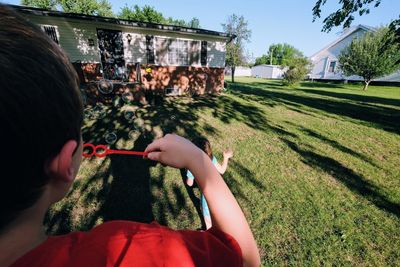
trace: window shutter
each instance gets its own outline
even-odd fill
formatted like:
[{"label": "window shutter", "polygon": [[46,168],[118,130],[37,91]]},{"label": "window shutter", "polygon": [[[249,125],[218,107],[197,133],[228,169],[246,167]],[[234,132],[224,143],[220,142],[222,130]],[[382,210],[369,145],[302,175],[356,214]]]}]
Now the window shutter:
[{"label": "window shutter", "polygon": [[202,41],[201,44],[201,64],[202,66],[206,66],[207,64],[207,41]]},{"label": "window shutter", "polygon": [[44,32],[55,42],[58,44],[59,44],[59,43],[57,35],[56,28],[53,26],[46,26],[42,25],[41,27]]},{"label": "window shutter", "polygon": [[146,44],[147,62],[149,64],[154,64],[155,62],[154,45],[154,36],[150,35],[146,35]]},{"label": "window shutter", "polygon": [[200,57],[199,48],[199,41],[191,41],[190,43],[189,41],[190,47],[189,52],[189,56],[190,60],[189,61],[189,65],[195,65],[199,64],[199,55]]}]

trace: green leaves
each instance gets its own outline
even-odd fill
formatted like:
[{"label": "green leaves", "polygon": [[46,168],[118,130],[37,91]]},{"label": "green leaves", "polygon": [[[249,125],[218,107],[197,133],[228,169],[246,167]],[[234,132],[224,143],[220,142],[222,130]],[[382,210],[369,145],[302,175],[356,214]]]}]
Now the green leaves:
[{"label": "green leaves", "polygon": [[[339,4],[343,5],[336,11],[328,15],[323,21],[324,25],[322,31],[326,32],[330,32],[333,27],[338,26],[342,24],[344,28],[349,27],[354,19],[354,13],[358,12],[360,16],[370,13],[370,5],[373,5],[373,7],[377,7],[381,4],[381,0],[339,0]],[[313,14],[313,23],[316,19],[321,17],[321,7],[326,4],[327,0],[318,0],[312,10]]]},{"label": "green leaves", "polygon": [[52,10],[56,10],[58,5],[61,7],[62,11],[70,13],[77,13],[89,15],[94,15],[110,17],[113,16],[111,4],[106,0],[21,0],[21,4],[27,6],[35,7]]},{"label": "green leaves", "polygon": [[286,85],[292,86],[303,80],[309,72],[311,68],[311,63],[306,57],[302,56],[303,57],[296,57],[286,62],[286,64],[287,70],[283,76],[283,84]]},{"label": "green leaves", "polygon": [[154,7],[146,5],[142,7],[135,5],[131,8],[126,5],[121,9],[118,15],[119,18],[132,20],[144,22],[164,24],[174,25],[178,26],[196,28],[200,28],[200,23],[199,19],[194,17],[190,21],[186,22],[185,20],[179,19],[175,19],[171,17],[166,18],[162,13],[157,11]]}]

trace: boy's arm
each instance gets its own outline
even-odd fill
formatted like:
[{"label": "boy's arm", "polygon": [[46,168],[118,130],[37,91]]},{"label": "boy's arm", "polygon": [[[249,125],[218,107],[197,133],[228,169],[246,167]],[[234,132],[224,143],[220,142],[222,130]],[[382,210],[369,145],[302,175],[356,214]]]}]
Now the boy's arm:
[{"label": "boy's arm", "polygon": [[197,182],[207,200],[208,205],[211,213],[213,225],[224,232],[234,237],[241,249],[242,253],[244,266],[260,266],[260,258],[256,243],[249,226],[243,213],[236,200],[207,155],[189,141],[176,135],[168,135],[155,141],[146,148],[146,152],[149,152],[148,158],[176,168],[188,168],[193,174],[197,178]]}]

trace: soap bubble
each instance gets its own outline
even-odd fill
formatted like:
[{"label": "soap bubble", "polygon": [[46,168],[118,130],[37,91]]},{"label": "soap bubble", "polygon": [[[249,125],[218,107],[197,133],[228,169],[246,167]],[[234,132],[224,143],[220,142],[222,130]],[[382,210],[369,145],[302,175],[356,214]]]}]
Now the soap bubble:
[{"label": "soap bubble", "polygon": [[135,117],[135,112],[132,110],[127,110],[124,112],[124,116],[126,120],[130,121],[134,119]]},{"label": "soap bubble", "polygon": [[97,86],[99,91],[103,94],[110,94],[113,90],[113,85],[111,81],[107,80],[102,80],[98,82]]},{"label": "soap bubble", "polygon": [[117,140],[117,135],[113,132],[107,132],[104,136],[104,138],[106,142],[107,143],[111,145],[115,143]]},{"label": "soap bubble", "polygon": [[134,97],[132,93],[130,92],[126,92],[122,94],[122,99],[125,103],[129,103],[133,101],[134,99]]}]

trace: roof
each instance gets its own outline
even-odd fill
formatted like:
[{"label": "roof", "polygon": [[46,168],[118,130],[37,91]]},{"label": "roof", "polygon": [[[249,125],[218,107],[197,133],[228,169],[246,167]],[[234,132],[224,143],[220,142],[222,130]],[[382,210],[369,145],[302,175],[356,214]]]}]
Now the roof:
[{"label": "roof", "polygon": [[279,68],[282,66],[278,65],[275,65],[265,64],[262,64],[253,66],[254,67],[262,66],[265,67],[275,68],[275,67]]},{"label": "roof", "polygon": [[121,19],[110,17],[105,17],[89,15],[73,13],[69,13],[58,11],[44,9],[24,6],[14,5],[6,5],[12,8],[19,12],[27,14],[39,15],[44,16],[59,17],[76,19],[108,23],[141,28],[145,28],[166,31],[180,32],[184,33],[195,34],[208,35],[220,37],[225,38],[231,40],[235,38],[235,35],[230,35],[226,33],[202,29],[171,25],[162,24],[145,22],[131,20]]},{"label": "roof", "polygon": [[321,52],[328,49],[332,47],[343,40],[347,37],[355,32],[360,29],[362,29],[366,31],[375,31],[375,28],[365,25],[360,25],[362,24],[345,29],[342,33],[339,38],[334,41],[317,52],[313,54],[310,58],[311,59]]}]

